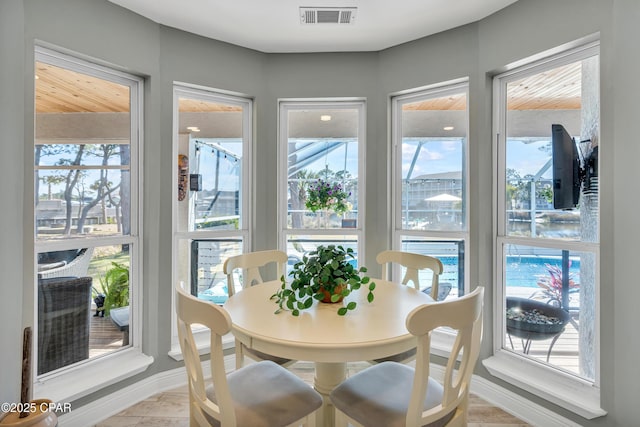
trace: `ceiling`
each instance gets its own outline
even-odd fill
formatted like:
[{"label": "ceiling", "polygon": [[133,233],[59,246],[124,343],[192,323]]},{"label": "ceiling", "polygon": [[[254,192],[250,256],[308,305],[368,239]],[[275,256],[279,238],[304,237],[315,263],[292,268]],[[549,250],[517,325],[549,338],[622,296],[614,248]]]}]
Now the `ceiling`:
[{"label": "ceiling", "polygon": [[[226,0],[108,0],[161,24],[210,38],[268,53],[377,51],[480,20],[513,3],[517,0],[313,0]],[[323,7],[327,8],[355,7],[355,20],[349,24],[325,23],[301,24],[300,7]]]},{"label": "ceiling", "polygon": [[[251,0],[222,2],[218,0],[108,0],[129,8],[163,24],[174,26],[209,37],[267,52],[292,52],[299,51],[348,50],[352,51],[377,50],[480,19],[517,0],[396,0],[393,7],[383,8],[383,0],[369,0],[363,5],[350,0],[350,4],[358,7],[356,24],[318,24],[313,28],[303,27],[297,15],[298,5],[290,0],[264,1]],[[48,114],[51,126],[59,135],[61,125],[68,134],[68,119],[62,119],[58,113],[129,113],[129,87],[40,62],[36,66],[36,112]],[[580,108],[581,67],[579,62],[542,72],[510,83],[507,91],[508,107],[516,121],[520,109],[524,113],[533,110],[553,112],[555,119],[559,110],[574,111]],[[216,118],[240,110],[230,105],[193,99],[180,99],[179,109],[182,115],[204,113],[208,118],[198,125],[204,131],[212,113],[217,113]],[[422,111],[430,110],[456,112],[466,110],[466,95],[452,95],[403,105],[403,109]],[[467,10],[466,14],[458,13],[451,7],[454,2],[457,9]],[[531,122],[529,116],[523,116],[523,123]],[[86,121],[88,116],[83,114],[77,119]],[[387,29],[373,32],[373,27]],[[527,135],[535,135],[533,131],[527,129]],[[294,10],[293,17],[289,17],[289,10]],[[43,127],[39,134],[46,136]],[[406,25],[397,25],[404,20]],[[349,2],[341,1],[341,6]],[[44,123],[42,116],[38,122]]]},{"label": "ceiling", "polygon": [[[267,1],[245,0],[239,8],[239,2],[221,2],[217,0],[184,0],[180,2],[165,0],[109,0],[128,7],[166,25],[178,25],[195,33],[198,27],[203,35],[264,51],[295,51],[299,49],[311,49],[354,50],[378,49],[482,18],[482,17],[516,0],[445,0],[450,4],[454,2],[457,9],[466,4],[469,11],[461,22],[461,15],[439,0],[397,0],[393,8],[382,8],[382,0],[370,0],[364,5],[358,5],[357,23],[338,29],[339,24],[320,24],[314,29],[303,28],[296,15],[293,23],[285,23],[286,9],[297,10],[298,6],[289,0]],[[36,112],[44,113],[127,113],[129,109],[129,91],[128,87],[89,75],[75,72],[39,62],[36,67]],[[575,110],[580,108],[581,63],[573,63],[510,83],[507,93],[509,110]],[[466,109],[466,95],[453,95],[407,104],[402,109],[413,110],[462,111]],[[179,109],[182,114],[217,113],[240,111],[233,106],[193,99],[181,99]],[[420,34],[394,23],[411,10],[425,10],[425,4],[431,7],[431,13],[416,14],[423,21]],[[375,32],[376,36],[366,41],[362,41],[362,34],[370,34],[371,26],[381,26],[392,30]],[[284,30],[280,27],[289,28],[294,36],[283,38],[277,35]],[[223,32],[225,22],[236,22],[234,31]],[[327,42],[336,32],[347,35],[334,42]],[[250,24],[256,15],[262,16],[259,27]],[[247,18],[239,15],[246,10],[252,11]],[[433,23],[435,15],[442,17],[437,24]],[[177,4],[182,8],[178,11],[171,11]],[[206,119],[200,126],[204,131]],[[205,16],[217,18],[201,19]]]}]

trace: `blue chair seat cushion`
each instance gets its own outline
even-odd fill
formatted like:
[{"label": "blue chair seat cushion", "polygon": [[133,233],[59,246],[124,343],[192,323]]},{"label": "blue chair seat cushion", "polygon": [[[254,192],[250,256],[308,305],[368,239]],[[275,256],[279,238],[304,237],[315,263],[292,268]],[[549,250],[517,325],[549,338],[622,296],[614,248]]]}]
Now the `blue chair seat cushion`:
[{"label": "blue chair seat cushion", "polygon": [[284,358],[269,354],[258,351],[244,346],[243,351],[244,353],[248,353],[254,360],[267,360],[272,361],[279,365],[284,365],[292,361],[290,359]]},{"label": "blue chair seat cushion", "polygon": [[404,363],[412,359],[416,356],[417,349],[415,347],[411,349],[404,352],[395,354],[391,356],[373,360],[374,363],[381,363],[389,361],[391,362]]},{"label": "blue chair seat cushion", "polygon": [[[311,412],[319,408],[322,404],[322,400],[319,394],[293,373],[271,361],[261,361],[246,366],[229,374],[227,378],[230,392],[235,405],[236,422],[237,426],[268,427],[287,426]],[[217,402],[214,389],[211,385],[207,390],[207,396],[212,402]],[[212,426],[219,426],[220,422],[205,414]]]},{"label": "blue chair seat cushion", "polygon": [[[406,423],[406,414],[411,397],[414,374],[413,368],[405,365],[393,362],[384,362],[370,367],[349,378],[331,392],[330,397],[335,407],[354,420],[368,427],[403,427]],[[442,385],[430,378],[424,403],[424,411],[442,404],[443,389]],[[428,424],[429,427],[442,427],[454,416],[455,410],[451,413],[435,422]]]}]

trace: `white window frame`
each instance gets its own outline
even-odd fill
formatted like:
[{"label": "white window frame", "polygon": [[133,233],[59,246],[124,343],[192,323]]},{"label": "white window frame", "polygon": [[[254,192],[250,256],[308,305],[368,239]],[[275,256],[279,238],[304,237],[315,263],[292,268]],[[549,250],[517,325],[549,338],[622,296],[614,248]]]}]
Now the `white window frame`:
[{"label": "white window frame", "polygon": [[[278,99],[278,106],[278,206],[278,229],[279,235],[278,239],[281,249],[286,251],[288,236],[305,235],[315,235],[319,236],[340,234],[345,235],[353,235],[357,238],[358,256],[361,263],[365,258],[365,246],[363,241],[364,231],[364,212],[366,188],[365,169],[366,135],[366,100],[362,98],[319,98],[315,99]],[[356,228],[302,229],[287,228],[287,180],[288,164],[287,160],[288,150],[288,119],[290,111],[301,110],[325,110],[328,109],[354,109],[358,111],[358,210]]]},{"label": "white window frame", "polygon": [[[469,205],[468,201],[469,175],[469,85],[467,77],[414,89],[404,91],[390,95],[391,115],[391,138],[390,142],[391,160],[391,191],[393,203],[391,208],[392,240],[391,247],[396,250],[401,249],[401,240],[403,236],[415,236],[429,241],[448,240],[459,240],[464,242],[465,249],[464,266],[464,292],[469,292],[469,274],[470,258],[468,250],[469,236]],[[464,214],[464,230],[459,231],[419,230],[402,229],[402,152],[402,132],[401,119],[402,105],[424,99],[445,96],[449,94],[458,94],[463,92],[466,94],[467,100],[466,116],[465,120],[467,136],[464,151],[464,167],[467,172],[463,174],[466,208]],[[442,356],[447,357],[455,339],[455,334],[449,332],[445,329],[440,328],[432,335],[432,353]],[[392,269],[392,280],[400,281],[401,269]]]},{"label": "white window frame", "polygon": [[[109,80],[129,87],[131,103],[130,111],[131,119],[130,149],[131,221],[131,231],[129,235],[119,236],[78,238],[50,241],[34,241],[34,253],[77,248],[81,240],[83,247],[92,247],[128,244],[130,252],[130,294],[131,324],[130,331],[131,343],[130,347],[53,372],[37,376],[34,365],[32,374],[35,379],[33,396],[44,397],[57,401],[70,401],[143,371],[153,362],[153,358],[142,353],[142,270],[141,266],[142,254],[142,201],[140,197],[142,184],[143,106],[144,80],[139,77],[47,48],[36,46],[34,62],[43,62],[59,67]],[[37,326],[37,279],[34,279],[34,296],[33,323]],[[34,259],[34,278],[37,278],[37,266]],[[30,167],[34,168],[32,159]]]},{"label": "white window frame", "polygon": [[[243,150],[241,183],[241,215],[240,228],[236,230],[182,230],[179,224],[178,211],[178,190],[175,184],[172,190],[172,227],[173,233],[172,257],[173,261],[172,276],[172,285],[177,286],[182,279],[179,273],[179,263],[181,259],[178,253],[179,241],[195,239],[242,239],[243,253],[251,249],[251,231],[255,222],[255,213],[253,208],[255,196],[252,190],[254,188],[253,155],[254,142],[253,133],[253,116],[254,102],[252,97],[244,94],[180,82],[174,82],[173,89],[173,117],[172,160],[173,166],[172,182],[178,182],[178,166],[177,162],[179,151],[178,131],[179,123],[179,98],[197,99],[210,102],[218,102],[241,107],[243,112],[242,127]],[[172,319],[171,348],[168,355],[176,360],[183,360],[178,339],[174,294],[172,291]],[[204,328],[193,331],[200,354],[209,354],[209,330]],[[233,336],[229,334],[223,338],[223,346],[225,349],[234,347]],[[190,255],[186,258],[191,262]]]},{"label": "white window frame", "polygon": [[599,282],[596,276],[596,315],[595,321],[596,339],[594,350],[596,357],[596,378],[591,382],[553,367],[504,349],[505,324],[504,307],[504,274],[503,247],[508,244],[535,246],[542,246],[553,249],[566,249],[572,252],[589,252],[595,254],[597,271],[599,271],[600,247],[599,243],[576,241],[555,241],[549,238],[513,237],[506,235],[505,187],[506,160],[505,156],[506,114],[506,87],[509,82],[523,77],[583,59],[599,55],[599,42],[595,41],[579,46],[573,45],[568,47],[561,52],[533,59],[527,63],[522,62],[508,71],[494,77],[493,96],[494,102],[493,133],[496,143],[494,150],[494,222],[496,229],[494,233],[495,259],[494,282],[496,286],[494,291],[493,348],[493,356],[482,362],[492,375],[563,407],[587,419],[591,419],[605,415],[600,402],[600,366],[599,359],[600,349]]}]

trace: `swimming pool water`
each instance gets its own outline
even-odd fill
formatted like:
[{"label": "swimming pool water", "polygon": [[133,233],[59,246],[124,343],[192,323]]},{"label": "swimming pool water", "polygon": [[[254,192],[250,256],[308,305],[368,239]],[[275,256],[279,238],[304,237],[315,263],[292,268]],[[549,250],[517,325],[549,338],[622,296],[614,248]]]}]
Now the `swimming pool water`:
[{"label": "swimming pool water", "polygon": [[[508,287],[526,287],[539,289],[537,283],[541,277],[548,276],[547,264],[561,268],[561,257],[545,256],[507,256],[506,283]],[[439,256],[438,258],[442,261],[444,269],[442,274],[439,279],[439,283],[450,283],[454,289],[458,288],[459,269],[458,256]],[[225,282],[220,282],[219,286],[215,286],[203,292],[199,293],[198,297],[218,303],[223,303],[227,298],[226,287],[223,287]],[[570,277],[576,283],[580,283],[580,258],[571,258],[570,273]],[[426,271],[420,276],[420,281],[423,287],[430,287],[431,277],[431,273]],[[288,272],[292,265],[287,265]]]},{"label": "swimming pool water", "polygon": [[[562,261],[560,257],[516,256],[507,256],[506,281],[507,286],[524,287],[538,287],[537,283],[540,278],[550,276],[546,265],[557,266],[560,270],[562,267]],[[569,272],[569,276],[576,283],[580,283],[580,261],[577,257],[570,260]]]},{"label": "swimming pool water", "polygon": [[[548,276],[547,264],[561,268],[562,262],[561,257],[543,256],[507,256],[506,259],[507,266],[506,271],[506,286],[539,288],[537,283],[541,277]],[[457,288],[459,274],[458,269],[458,257],[438,257],[443,262],[444,270],[439,280],[441,283],[446,282],[450,283]],[[571,258],[571,264],[569,270],[570,276],[576,283],[580,283],[580,262],[579,258]]]}]

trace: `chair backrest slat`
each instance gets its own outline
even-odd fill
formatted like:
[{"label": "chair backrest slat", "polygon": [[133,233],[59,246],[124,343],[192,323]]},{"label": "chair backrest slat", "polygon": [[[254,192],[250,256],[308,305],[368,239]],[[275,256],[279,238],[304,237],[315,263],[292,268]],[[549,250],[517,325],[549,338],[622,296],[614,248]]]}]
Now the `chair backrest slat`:
[{"label": "chair backrest slat", "polygon": [[[406,323],[408,331],[417,337],[418,341],[414,382],[412,396],[407,415],[407,425],[425,425],[461,406],[468,396],[471,377],[478,358],[482,334],[482,314],[484,295],[484,287],[477,287],[474,291],[457,299],[423,305],[415,309],[408,315]],[[443,385],[444,389],[442,405],[423,413],[422,406],[426,393],[429,374],[430,336],[431,332],[438,327],[447,327],[454,330],[457,334],[446,365]]]},{"label": "chair backrest slat", "polygon": [[[234,405],[227,382],[222,345],[222,336],[228,333],[231,329],[231,319],[227,312],[221,307],[207,301],[201,300],[187,293],[179,284],[175,291],[179,341],[188,376],[190,394],[198,407],[194,415],[204,425],[208,424],[203,413],[221,421],[221,425],[236,426]],[[206,385],[201,366],[199,354],[192,331],[192,326],[197,324],[205,326],[210,329],[211,337],[210,360],[212,377],[217,403],[210,400],[206,394]]]},{"label": "chair backrest slat", "polygon": [[285,252],[278,250],[266,250],[262,251],[252,252],[230,257],[224,262],[223,270],[227,277],[228,296],[232,296],[235,292],[235,282],[233,276],[234,269],[243,269],[242,289],[264,282],[259,269],[271,263],[276,263],[276,278],[279,279],[284,271],[284,266],[288,258]]},{"label": "chair backrest slat", "polygon": [[426,255],[401,251],[387,250],[378,254],[376,260],[382,267],[382,278],[390,281],[389,274],[388,263],[394,263],[405,267],[406,271],[401,283],[406,285],[411,281],[416,289],[420,291],[419,274],[419,270],[428,269],[432,270],[432,280],[431,295],[434,300],[438,300],[439,278],[443,271],[443,264],[439,259]]}]

